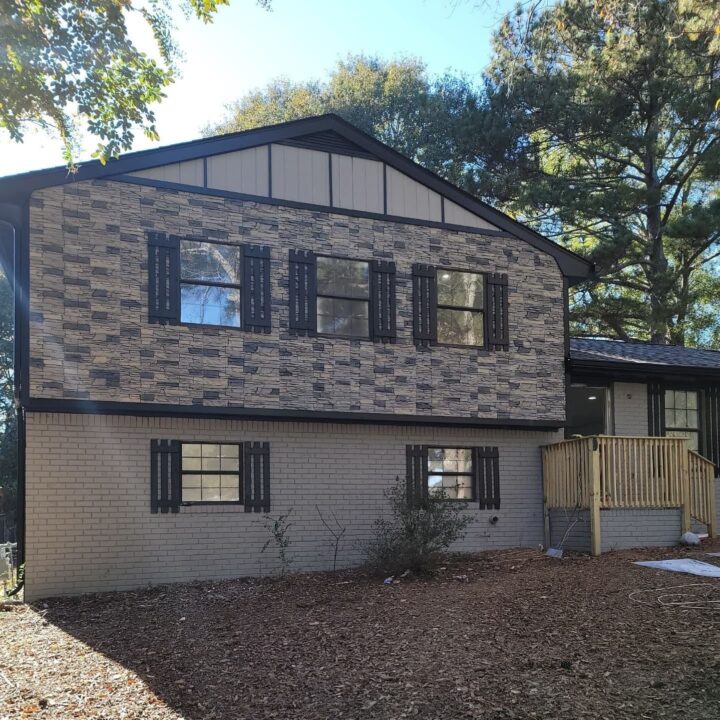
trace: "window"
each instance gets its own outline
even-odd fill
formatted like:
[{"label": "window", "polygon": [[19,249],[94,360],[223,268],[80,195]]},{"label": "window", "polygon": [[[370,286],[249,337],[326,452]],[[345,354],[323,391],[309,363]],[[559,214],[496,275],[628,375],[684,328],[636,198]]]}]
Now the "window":
[{"label": "window", "polygon": [[697,391],[677,390],[665,390],[665,436],[687,438],[689,448],[695,451],[699,450],[699,412],[698,395]]},{"label": "window", "polygon": [[241,327],[241,301],[240,297],[241,279],[241,246],[226,244],[182,239],[180,243],[181,284],[180,295],[180,319],[183,323]]},{"label": "window", "polygon": [[437,268],[437,339],[439,343],[449,345],[484,346],[484,276],[480,273]]},{"label": "window", "polygon": [[457,500],[473,500],[473,467],[472,450],[468,448],[437,448],[429,447],[427,456],[428,468],[428,492],[430,496],[443,496],[448,499]]},{"label": "window", "polygon": [[370,338],[369,318],[369,299],[370,295],[369,262],[321,256],[317,256],[317,332],[343,336]]},{"label": "window", "polygon": [[240,502],[242,498],[242,489],[240,467],[240,444],[181,443],[181,494],[182,502]]}]

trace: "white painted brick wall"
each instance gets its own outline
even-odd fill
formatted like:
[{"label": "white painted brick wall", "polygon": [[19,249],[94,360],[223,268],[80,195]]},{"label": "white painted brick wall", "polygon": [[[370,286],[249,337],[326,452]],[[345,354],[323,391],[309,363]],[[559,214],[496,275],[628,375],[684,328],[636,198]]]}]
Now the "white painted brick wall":
[{"label": "white painted brick wall", "polygon": [[[500,452],[502,509],[485,511],[469,506],[476,519],[456,550],[472,550],[537,545],[543,538],[540,445],[559,439],[556,433],[489,430],[155,418],[30,413],[27,424],[27,547],[26,596],[29,600],[52,595],[134,588],[145,584],[265,574],[279,569],[274,552],[259,552],[269,536],[262,514],[246,514],[242,506],[182,507],[179,514],[151,514],[149,510],[149,458],[151,438],[215,441],[270,441],[272,516],[292,509],[291,552],[294,570],[323,570],[332,567],[331,538],[321,524],[315,506],[328,515],[331,510],[348,529],[338,559],[343,566],[361,563],[363,543],[370,537],[372,524],[385,507],[383,490],[405,472],[405,445],[415,443],[446,445],[498,445]],[[495,526],[488,521],[494,514],[500,518]]]}]

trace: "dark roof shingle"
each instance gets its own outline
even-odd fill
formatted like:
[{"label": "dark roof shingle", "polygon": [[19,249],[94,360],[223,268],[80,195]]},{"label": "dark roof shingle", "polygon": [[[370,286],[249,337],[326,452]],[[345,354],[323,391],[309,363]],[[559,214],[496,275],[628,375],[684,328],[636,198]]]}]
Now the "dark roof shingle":
[{"label": "dark roof shingle", "polygon": [[584,361],[616,363],[625,363],[636,367],[644,365],[662,365],[678,367],[716,369],[720,372],[720,351],[636,342],[629,342],[582,338],[570,338],[570,356],[572,361]]}]

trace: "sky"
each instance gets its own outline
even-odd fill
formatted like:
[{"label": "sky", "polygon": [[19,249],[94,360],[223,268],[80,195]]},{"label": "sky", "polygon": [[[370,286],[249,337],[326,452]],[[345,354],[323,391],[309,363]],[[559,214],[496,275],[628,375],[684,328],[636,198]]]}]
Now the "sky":
[{"label": "sky", "polygon": [[[360,52],[385,58],[408,56],[424,59],[433,76],[452,69],[477,81],[490,56],[490,39],[503,14],[514,7],[514,0],[302,0],[274,0],[272,12],[261,9],[251,0],[231,0],[231,5],[220,9],[213,24],[207,26],[194,19],[178,18],[176,38],[184,55],[180,79],[167,90],[167,98],[155,108],[160,142],[150,142],[139,132],[133,150],[137,150],[196,139],[205,125],[222,120],[227,104],[281,76],[297,81],[325,78],[338,59]],[[43,132],[28,132],[22,145],[11,142],[0,130],[0,176],[63,164],[60,142]],[[151,43],[140,24],[131,26],[131,35],[141,49],[151,51]],[[97,142],[87,137],[78,159],[88,159]]]}]

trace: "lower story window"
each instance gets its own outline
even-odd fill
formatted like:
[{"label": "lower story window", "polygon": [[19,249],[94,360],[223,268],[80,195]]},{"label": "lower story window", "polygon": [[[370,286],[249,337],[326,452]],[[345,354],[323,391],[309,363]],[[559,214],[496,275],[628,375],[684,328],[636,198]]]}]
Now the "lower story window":
[{"label": "lower story window", "polygon": [[665,436],[687,438],[689,448],[695,451],[699,450],[699,408],[697,391],[681,390],[673,390],[667,389],[665,393]]},{"label": "lower story window", "polygon": [[181,494],[182,502],[242,502],[242,486],[240,468],[240,444],[181,443]]},{"label": "lower story window", "polygon": [[468,448],[441,448],[429,447],[428,452],[428,492],[430,496],[441,497],[453,500],[465,500],[470,501],[474,499],[473,466],[472,450]]}]

